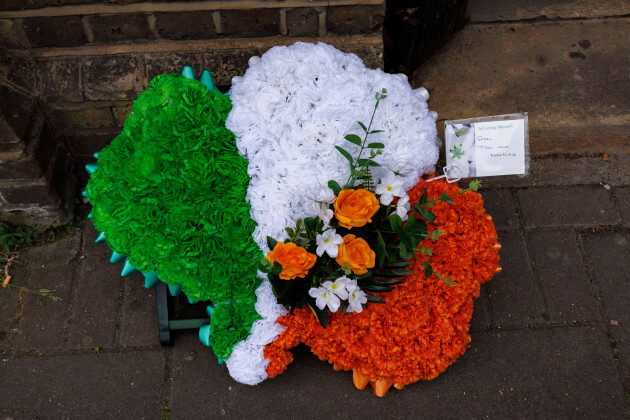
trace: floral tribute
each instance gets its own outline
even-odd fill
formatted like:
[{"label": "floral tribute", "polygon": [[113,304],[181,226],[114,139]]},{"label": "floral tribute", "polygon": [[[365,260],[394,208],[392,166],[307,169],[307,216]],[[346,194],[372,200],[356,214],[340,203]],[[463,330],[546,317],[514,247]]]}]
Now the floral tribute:
[{"label": "floral tribute", "polygon": [[438,157],[436,115],[428,110],[426,89],[412,89],[404,77],[366,68],[359,58],[324,44],[298,44],[272,48],[261,57],[253,57],[243,78],[235,78],[228,97],[213,89],[210,84],[173,74],[158,76],[138,98],[120,136],[98,155],[87,189],[94,224],[116,257],[126,256],[125,266],[141,270],[149,282],[159,279],[184,292],[191,300],[212,300],[210,327],[200,329],[200,337],[226,365],[233,379],[253,386],[284,371],[292,359],[290,349],[303,342],[337,370],[352,370],[356,387],[363,388],[370,382],[381,397],[392,384],[399,389],[415,381],[434,378],[465,351],[473,302],[481,285],[499,269],[497,236],[491,218],[485,213],[475,181],[465,190],[441,180],[422,180],[434,171]]}]

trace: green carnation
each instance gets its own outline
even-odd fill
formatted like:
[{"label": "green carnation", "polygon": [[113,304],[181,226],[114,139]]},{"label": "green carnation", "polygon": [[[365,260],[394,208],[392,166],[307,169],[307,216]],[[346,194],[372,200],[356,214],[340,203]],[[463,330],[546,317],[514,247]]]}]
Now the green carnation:
[{"label": "green carnation", "polygon": [[[221,317],[223,326],[213,319],[213,333],[245,338],[254,320],[259,318],[253,308],[255,297],[253,292],[260,282],[256,276],[257,262],[263,257],[252,236],[255,225],[249,214],[250,207],[245,199],[249,182],[246,160],[237,153],[234,134],[225,128],[225,121],[231,108],[230,98],[214,90],[208,90],[202,83],[174,74],[154,77],[149,88],[138,97],[120,135],[99,153],[98,164],[87,185],[88,198],[93,207],[92,220],[97,230],[105,232],[107,243],[111,249],[126,256],[134,267],[145,272],[155,271],[159,279],[170,285],[181,285],[183,292],[192,299],[221,303],[237,298],[240,306],[250,307],[229,312],[237,318]],[[222,339],[221,343],[231,342],[231,346],[222,345],[214,349],[217,354],[227,356],[235,342]]]}]

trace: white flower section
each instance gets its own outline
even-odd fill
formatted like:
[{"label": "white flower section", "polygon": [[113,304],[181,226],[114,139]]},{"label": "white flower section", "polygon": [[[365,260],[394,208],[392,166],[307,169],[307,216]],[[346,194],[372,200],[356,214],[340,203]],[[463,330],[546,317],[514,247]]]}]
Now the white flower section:
[{"label": "white flower section", "polygon": [[433,167],[437,160],[438,150],[434,142],[437,133],[434,119],[430,116],[422,91],[414,91],[403,78],[376,70],[367,69],[357,55],[344,53],[326,44],[297,43],[289,47],[283,46],[273,48],[263,55],[260,61],[248,69],[242,80],[231,91],[233,106],[226,122],[226,127],[236,134],[238,150],[249,162],[250,187],[247,198],[251,204],[251,216],[257,223],[254,238],[262,249],[267,252],[266,237],[284,238],[284,227],[295,225],[297,219],[315,215],[313,201],[325,202],[331,199],[327,183],[331,178],[343,183],[349,176],[349,163],[333,146],[340,146],[352,153],[358,153],[358,147],[343,138],[351,133],[364,137],[357,121],[369,123],[375,101],[374,94],[384,88],[388,90],[387,98],[381,102],[375,116],[372,129],[385,131],[369,136],[368,141],[385,144],[383,154],[373,158],[383,166],[372,169],[374,179],[381,179],[389,172],[400,173],[405,191],[415,185],[419,177]]},{"label": "white flower section", "polygon": [[[275,340],[285,328],[275,323],[276,319],[288,312],[283,306],[278,304],[272,290],[271,285],[266,277],[256,291],[257,301],[254,308],[264,318],[254,322],[251,332],[247,339],[238,343],[233,349],[231,354],[226,363],[230,375],[239,382],[250,385],[256,385],[267,378],[266,368],[270,362],[264,358],[264,347]],[[259,272],[259,277],[265,275]]]},{"label": "white flower section", "polygon": [[332,258],[336,258],[338,255],[338,246],[343,243],[343,238],[337,234],[335,229],[329,229],[322,234],[316,235],[316,242],[317,246],[316,253],[320,258],[325,252]]},{"label": "white flower section", "polygon": [[410,210],[409,196],[406,194],[398,200],[395,213],[396,214],[401,217],[402,220],[404,221],[408,219],[408,214]]},{"label": "white flower section", "polygon": [[[343,183],[349,177],[348,161],[333,147],[339,145],[355,155],[359,148],[343,138],[348,134],[365,135],[356,121],[369,122],[375,101],[374,94],[384,88],[388,89],[388,98],[380,103],[371,129],[385,131],[370,136],[368,140],[385,144],[384,153],[374,158],[383,166],[371,169],[374,179],[381,179],[389,172],[400,173],[405,191],[414,186],[421,175],[430,171],[437,161],[439,151],[434,142],[437,133],[435,123],[426,106],[426,90],[412,90],[406,79],[377,70],[367,69],[357,55],[344,53],[329,45],[297,43],[291,46],[272,48],[259,59],[253,59],[245,76],[232,86],[230,95],[233,105],[225,126],[236,134],[238,151],[249,161],[248,171],[250,178],[247,200],[251,203],[251,217],[258,224],[253,237],[264,253],[268,251],[265,237],[284,238],[286,226],[294,226],[298,219],[320,214],[313,206],[314,202],[329,203],[335,198],[327,184],[331,178]],[[269,362],[264,357],[264,347],[277,338],[284,328],[274,322],[287,311],[277,303],[267,278],[256,291],[257,298],[256,309],[263,319],[255,322],[249,337],[236,345],[226,363],[232,377],[242,383],[253,385],[267,379],[266,368]],[[355,294],[353,310],[360,311],[361,294]],[[334,309],[336,294],[326,291]]]},{"label": "white flower section", "polygon": [[389,172],[385,177],[380,180],[376,187],[375,191],[377,195],[380,194],[380,202],[384,205],[388,205],[392,202],[394,197],[400,197],[405,195],[405,191],[403,187],[403,181],[401,177],[396,176],[393,172]]},{"label": "white flower section", "polygon": [[312,297],[316,299],[316,306],[322,311],[327,305],[331,312],[335,313],[339,309],[340,303],[340,298],[334,293],[324,286],[317,288],[311,288],[308,293]]}]

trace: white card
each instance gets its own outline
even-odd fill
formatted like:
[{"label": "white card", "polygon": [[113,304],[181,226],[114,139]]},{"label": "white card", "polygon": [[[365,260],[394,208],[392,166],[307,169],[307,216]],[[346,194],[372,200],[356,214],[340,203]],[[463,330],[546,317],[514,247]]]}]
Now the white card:
[{"label": "white card", "polygon": [[465,178],[493,176],[518,175],[522,176],[526,174],[529,166],[527,122],[527,114],[516,114],[504,116],[475,118],[468,120],[445,121],[446,164],[449,169],[449,176]]}]

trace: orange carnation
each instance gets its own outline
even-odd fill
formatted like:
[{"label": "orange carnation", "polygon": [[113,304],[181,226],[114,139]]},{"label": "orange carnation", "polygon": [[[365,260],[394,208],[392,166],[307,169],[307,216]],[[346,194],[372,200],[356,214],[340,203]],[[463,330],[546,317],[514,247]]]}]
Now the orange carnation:
[{"label": "orange carnation", "polygon": [[348,189],[341,191],[334,203],[335,210],[334,214],[341,226],[350,229],[353,227],[360,227],[371,221],[371,217],[379,210],[380,206],[379,202],[373,193],[364,189],[358,189],[356,190]]},{"label": "orange carnation", "polygon": [[298,246],[294,243],[286,243],[278,242],[272,251],[267,254],[268,261],[272,264],[276,262],[280,263],[283,269],[279,277],[284,280],[290,280],[296,277],[304,278],[308,272],[309,269],[313,267],[316,261],[316,255],[308,252],[303,248]]},{"label": "orange carnation", "polygon": [[351,234],[348,234],[343,237],[344,243],[338,246],[339,252],[336,261],[339,265],[343,267],[349,264],[354,274],[359,275],[366,273],[368,268],[371,268],[375,266],[375,252],[371,249],[366,241]]}]

